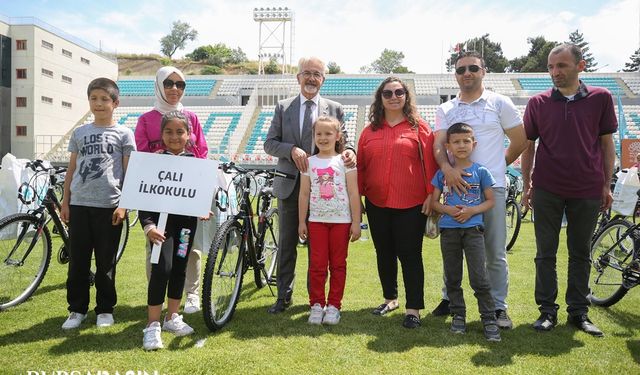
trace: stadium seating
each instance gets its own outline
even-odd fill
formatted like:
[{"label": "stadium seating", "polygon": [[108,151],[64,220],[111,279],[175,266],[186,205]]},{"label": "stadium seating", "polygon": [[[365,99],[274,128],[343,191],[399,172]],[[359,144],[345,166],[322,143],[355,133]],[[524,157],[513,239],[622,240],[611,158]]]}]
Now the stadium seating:
[{"label": "stadium seating", "polygon": [[622,78],[625,83],[629,88],[635,95],[640,95],[640,76],[635,75],[637,76]]},{"label": "stadium seating", "polygon": [[324,83],[320,91],[321,95],[330,96],[373,96],[375,91],[382,81],[382,78],[327,78]]},{"label": "stadium seating", "polygon": [[[523,90],[525,90],[532,94],[542,91],[547,90],[553,86],[552,81],[550,77],[528,77],[526,78],[519,78],[518,80]],[[610,77],[580,77],[586,85],[597,86],[606,88],[614,94],[623,94],[624,90],[620,87],[615,79]]]},{"label": "stadium seating", "polygon": [[[154,80],[146,79],[128,79],[124,80],[119,80],[117,83],[120,89],[120,96],[140,96],[144,97],[149,96],[154,96]],[[216,83],[216,80],[212,79],[186,79],[187,86],[185,92],[185,96],[208,96]]]},{"label": "stadium seating", "polygon": [[[299,86],[294,75],[270,75],[266,76],[189,76],[183,104],[198,115],[208,145],[210,158],[222,160],[236,160],[242,163],[269,165],[275,164],[276,158],[265,154],[263,147],[273,114],[275,101],[299,93]],[[344,121],[349,136],[356,145],[360,134],[368,122],[368,113],[373,94],[386,75],[328,75],[320,93],[325,97],[342,102],[345,114]],[[604,87],[623,98],[623,106],[627,127],[626,138],[640,139],[640,75],[631,73],[585,73],[580,76],[586,84]],[[453,73],[439,74],[400,75],[415,95],[418,112],[433,128],[440,95],[447,96],[457,94],[458,86]],[[153,77],[125,77],[118,82],[121,89],[121,105],[114,113],[115,123],[134,129],[140,115],[150,110],[153,99]],[[486,88],[513,98],[519,111],[523,115],[527,97],[551,87],[552,81],[547,73],[506,74],[486,73],[484,83]],[[62,161],[69,157],[67,150],[69,132],[66,136],[52,148],[57,156],[51,159]],[[614,134],[615,144],[619,147],[619,134]],[[90,122],[94,118],[90,117],[79,122]],[[505,137],[505,148],[509,143]]]}]

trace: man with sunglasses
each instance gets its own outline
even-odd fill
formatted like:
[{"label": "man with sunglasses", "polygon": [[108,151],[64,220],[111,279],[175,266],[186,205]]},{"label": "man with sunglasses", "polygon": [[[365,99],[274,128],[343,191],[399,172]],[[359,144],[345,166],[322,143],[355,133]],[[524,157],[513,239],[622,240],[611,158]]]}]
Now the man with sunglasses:
[{"label": "man with sunglasses", "polygon": [[[608,209],[612,202],[610,183],[616,157],[613,135],[617,130],[617,122],[612,94],[604,88],[587,86],[578,78],[586,65],[581,48],[573,44],[562,44],[552,49],[548,56],[548,70],[554,84],[553,88],[532,97],[527,104],[524,117],[528,146],[522,157],[522,172],[524,183],[523,202],[532,206],[536,214],[534,224],[537,249],[535,260],[536,269],[535,300],[541,315],[532,327],[538,331],[550,331],[557,325],[557,313],[559,306],[556,302],[558,291],[556,261],[562,218],[566,212],[567,224],[568,273],[566,295],[568,322],[584,332],[597,337],[603,337],[602,331],[592,323],[587,314],[590,303],[589,275],[591,270],[590,251],[590,239],[596,224],[598,211]],[[537,150],[534,143],[540,140]]]},{"label": "man with sunglasses", "polygon": [[[459,54],[455,64],[455,76],[460,90],[456,98],[440,105],[436,114],[436,137],[434,145],[434,155],[445,177],[446,185],[460,193],[465,193],[469,187],[462,177],[465,172],[450,163],[445,147],[446,139],[446,130],[452,125],[459,122],[468,124],[472,127],[477,139],[477,146],[471,156],[471,160],[488,168],[497,183],[492,187],[496,202],[505,202],[505,180],[506,166],[515,161],[526,146],[526,137],[521,116],[511,100],[505,96],[485,89],[483,82],[485,71],[484,61],[481,55],[473,50]],[[493,208],[484,213],[483,218],[485,234],[486,268],[496,309],[497,324],[501,328],[510,329],[513,325],[507,313],[508,275],[508,266],[506,256],[506,210],[504,204],[496,204]],[[443,287],[443,299],[433,312],[434,315],[446,315],[450,314],[448,297]],[[505,135],[511,142],[505,152],[504,145]]]},{"label": "man with sunglasses", "polygon": [[280,244],[278,260],[277,279],[278,296],[276,302],[268,309],[269,313],[276,314],[282,312],[291,305],[297,253],[298,233],[298,200],[300,180],[299,175],[308,169],[308,157],[312,155],[313,149],[312,125],[319,116],[331,116],[337,118],[342,125],[342,132],[346,142],[343,158],[347,167],[354,168],[356,159],[353,145],[349,140],[343,121],[344,114],[341,104],[321,97],[319,93],[324,82],[325,63],[316,57],[299,59],[297,79],[300,86],[300,94],[278,102],[263,148],[267,154],[278,157],[277,170],[296,177],[292,179],[276,176],[273,185],[273,192],[277,198],[280,218],[279,233]]}]

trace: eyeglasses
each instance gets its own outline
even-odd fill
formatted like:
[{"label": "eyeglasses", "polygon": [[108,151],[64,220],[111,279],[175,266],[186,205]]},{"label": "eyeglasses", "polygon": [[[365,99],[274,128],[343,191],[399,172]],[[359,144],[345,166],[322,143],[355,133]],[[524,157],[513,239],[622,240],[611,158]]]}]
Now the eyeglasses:
[{"label": "eyeglasses", "polygon": [[384,99],[391,99],[394,93],[396,97],[399,98],[403,97],[406,93],[407,92],[403,89],[397,89],[393,91],[391,90],[383,90],[382,93],[382,97],[386,98]]},{"label": "eyeglasses", "polygon": [[180,90],[184,90],[186,87],[186,82],[184,81],[174,81],[170,79],[165,79],[163,82],[163,87],[166,89],[171,89],[175,86],[176,88]]},{"label": "eyeglasses", "polygon": [[319,72],[315,71],[314,72],[308,71],[304,71],[300,73],[305,79],[310,79],[308,78],[314,77],[315,79],[319,79],[323,78],[323,74]]},{"label": "eyeglasses", "polygon": [[481,68],[480,66],[476,65],[470,65],[466,66],[460,66],[455,69],[456,74],[461,75],[463,75],[467,70],[472,73],[477,73]]}]

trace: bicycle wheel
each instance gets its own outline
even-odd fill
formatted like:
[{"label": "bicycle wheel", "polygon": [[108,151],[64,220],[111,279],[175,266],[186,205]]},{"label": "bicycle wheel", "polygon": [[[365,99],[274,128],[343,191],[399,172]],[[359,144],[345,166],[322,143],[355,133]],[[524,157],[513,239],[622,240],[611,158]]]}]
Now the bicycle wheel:
[{"label": "bicycle wheel", "polygon": [[592,244],[591,249],[591,261],[593,268],[591,275],[591,290],[590,299],[593,304],[600,306],[607,307],[616,303],[626,294],[628,290],[623,284],[623,277],[622,272],[629,264],[632,260],[633,248],[633,239],[630,235],[624,236],[625,232],[634,225],[625,220],[620,219],[613,220],[602,229]]},{"label": "bicycle wheel", "polygon": [[138,222],[139,221],[138,210],[128,210],[128,215],[127,213],[128,219],[128,226],[131,227],[135,226]]},{"label": "bicycle wheel", "polygon": [[512,200],[508,200],[506,203],[506,218],[507,240],[507,244],[506,249],[507,251],[511,250],[517,239],[519,232],[522,219],[519,204]]},{"label": "bicycle wheel", "polygon": [[39,221],[36,216],[22,213],[8,216],[0,220],[0,311],[23,302],[31,296],[39,286],[47,271],[51,256],[51,240],[49,229],[45,226],[39,231]]},{"label": "bicycle wheel", "polygon": [[262,254],[256,254],[258,263],[262,266],[254,269],[254,274],[256,285],[261,288],[268,284],[275,285],[278,254],[279,238],[279,214],[278,209],[274,207],[269,210],[265,216],[265,233],[263,243]]},{"label": "bicycle wheel", "polygon": [[211,331],[219,330],[231,319],[236,307],[242,284],[244,265],[244,249],[242,227],[238,221],[233,218],[223,223],[216,235],[210,249],[205,268],[202,294],[204,319],[206,324]]}]

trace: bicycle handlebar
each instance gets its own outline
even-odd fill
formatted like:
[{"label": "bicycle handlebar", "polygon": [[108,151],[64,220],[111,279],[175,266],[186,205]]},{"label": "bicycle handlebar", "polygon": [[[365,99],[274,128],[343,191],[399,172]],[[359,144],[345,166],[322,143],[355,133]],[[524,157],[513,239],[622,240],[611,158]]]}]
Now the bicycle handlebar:
[{"label": "bicycle handlebar", "polygon": [[66,172],[68,168],[64,167],[57,167],[55,166],[47,167],[43,164],[43,160],[37,159],[26,163],[26,167],[31,169],[35,172],[44,172],[51,171],[53,170],[55,174],[61,174]]},{"label": "bicycle handlebar", "polygon": [[227,162],[219,164],[224,173],[229,173],[234,170],[242,174],[248,174],[250,173],[256,175],[265,175],[269,178],[280,177],[290,179],[295,179],[297,176],[274,170],[268,169],[258,170],[253,170],[247,169],[238,165],[233,162]]}]

